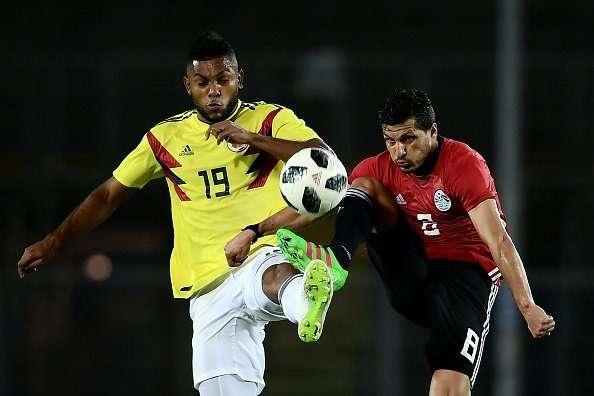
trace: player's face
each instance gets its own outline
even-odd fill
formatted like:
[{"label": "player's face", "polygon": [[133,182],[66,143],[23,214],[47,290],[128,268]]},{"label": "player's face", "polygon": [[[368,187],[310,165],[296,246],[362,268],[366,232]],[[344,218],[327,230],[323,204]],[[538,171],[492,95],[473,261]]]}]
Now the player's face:
[{"label": "player's face", "polygon": [[234,109],[238,100],[238,91],[242,88],[243,76],[243,71],[239,70],[236,59],[232,57],[227,56],[203,61],[195,61],[187,67],[184,83],[187,93],[191,96],[194,103],[201,118],[208,122],[214,123],[226,119]]},{"label": "player's face", "polygon": [[437,146],[437,126],[434,122],[429,130],[425,131],[420,129],[415,126],[414,118],[411,118],[400,124],[392,125],[383,125],[382,128],[386,146],[394,163],[405,173],[409,173],[414,172],[420,168],[427,159],[429,155]]}]

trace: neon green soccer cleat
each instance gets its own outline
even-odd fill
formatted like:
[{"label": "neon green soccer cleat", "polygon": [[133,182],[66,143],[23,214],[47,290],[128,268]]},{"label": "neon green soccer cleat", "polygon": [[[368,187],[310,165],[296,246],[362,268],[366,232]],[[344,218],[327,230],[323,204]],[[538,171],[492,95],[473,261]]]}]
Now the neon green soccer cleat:
[{"label": "neon green soccer cleat", "polygon": [[328,269],[322,260],[312,260],[307,266],[304,272],[304,289],[308,305],[308,309],[303,319],[299,322],[298,329],[298,334],[301,340],[305,342],[315,342],[321,337],[325,317],[331,301],[333,293],[333,288]]},{"label": "neon green soccer cleat", "polygon": [[336,291],[341,289],[344,285],[348,276],[348,271],[343,268],[339,263],[331,249],[309,242],[292,232],[286,229],[279,229],[276,233],[279,246],[283,253],[290,263],[303,272],[312,259],[317,259],[323,261],[328,268],[329,273],[333,283],[333,290]]}]

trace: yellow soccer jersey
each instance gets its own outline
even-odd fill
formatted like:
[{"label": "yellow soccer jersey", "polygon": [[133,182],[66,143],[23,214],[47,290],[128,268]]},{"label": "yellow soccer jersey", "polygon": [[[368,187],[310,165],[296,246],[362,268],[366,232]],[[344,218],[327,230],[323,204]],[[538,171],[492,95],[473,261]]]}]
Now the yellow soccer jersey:
[{"label": "yellow soccer jersey", "polygon": [[[190,110],[165,120],[154,127],[145,134],[140,143],[122,162],[113,173],[116,180],[129,187],[141,188],[152,179],[166,177],[171,203],[174,234],[174,244],[169,265],[174,297],[188,298],[216,278],[229,271],[223,248],[226,243],[248,224],[258,223],[286,206],[279,189],[279,176],[283,163],[267,153],[246,145],[236,147],[224,141],[218,146],[215,138],[203,139],[209,125],[198,118],[196,110]],[[240,102],[230,119],[246,130],[264,135],[288,140],[303,141],[318,137],[316,133],[310,128],[289,109],[273,104]],[[253,250],[264,244],[276,244],[275,236],[271,235],[261,238],[252,245]]]}]

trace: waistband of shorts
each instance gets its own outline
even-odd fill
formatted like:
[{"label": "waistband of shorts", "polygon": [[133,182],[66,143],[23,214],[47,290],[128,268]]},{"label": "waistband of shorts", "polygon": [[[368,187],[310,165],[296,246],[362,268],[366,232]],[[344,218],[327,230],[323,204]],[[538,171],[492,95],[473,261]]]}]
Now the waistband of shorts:
[{"label": "waistband of shorts", "polygon": [[229,271],[219,276],[212,281],[207,284],[200,289],[195,292],[190,298],[191,299],[197,298],[206,294],[214,290],[219,286],[231,275],[232,271]]},{"label": "waistband of shorts", "polygon": [[241,266],[234,268],[227,272],[219,276],[195,292],[189,299],[197,298],[206,294],[214,290],[222,284],[229,277],[234,273],[243,269],[247,265],[260,253],[263,248],[274,248],[274,245],[268,245],[264,244],[259,246],[252,251],[250,251],[249,255]]}]

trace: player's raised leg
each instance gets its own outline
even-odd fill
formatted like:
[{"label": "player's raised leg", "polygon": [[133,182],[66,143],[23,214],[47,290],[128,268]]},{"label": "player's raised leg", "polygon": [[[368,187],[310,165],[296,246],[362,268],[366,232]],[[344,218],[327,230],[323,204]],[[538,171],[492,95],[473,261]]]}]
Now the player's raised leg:
[{"label": "player's raised leg", "polygon": [[305,342],[313,342],[318,340],[321,336],[326,314],[331,302],[333,291],[333,287],[328,270],[324,262],[317,260],[312,260],[305,269],[304,274],[304,288],[305,294],[308,304],[308,308],[303,318],[299,321],[298,328],[298,334],[301,340]]},{"label": "player's raised leg", "polygon": [[328,267],[334,286],[334,290],[340,290],[346,281],[348,274],[348,267],[352,259],[352,255],[361,242],[366,241],[373,229],[382,230],[395,224],[397,220],[397,209],[390,193],[385,187],[374,178],[361,177],[354,180],[339,207],[336,219],[335,234],[332,243],[326,246],[316,244],[305,240],[289,230],[281,229],[276,233],[280,248],[292,264],[303,271],[312,259],[318,259],[324,261]]},{"label": "player's raised leg", "polygon": [[[318,340],[321,336],[326,314],[331,302],[333,291],[332,283],[326,265],[318,260],[312,260],[302,273],[288,263],[280,264],[271,266],[264,271],[262,278],[262,289],[267,299],[275,304],[279,304],[282,308],[282,312],[287,319],[298,325],[298,335],[303,342],[313,342]],[[265,303],[260,305],[266,309]]]}]

